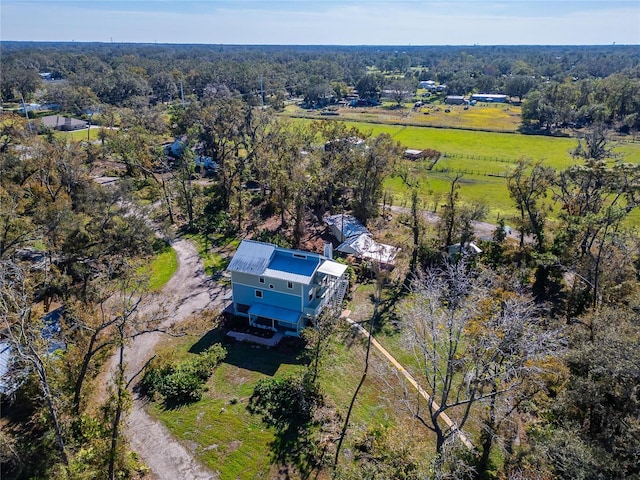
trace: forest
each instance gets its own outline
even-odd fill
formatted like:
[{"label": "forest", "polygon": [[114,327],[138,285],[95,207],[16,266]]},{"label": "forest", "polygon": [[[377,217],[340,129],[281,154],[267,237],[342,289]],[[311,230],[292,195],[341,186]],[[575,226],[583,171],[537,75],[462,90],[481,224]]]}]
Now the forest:
[{"label": "forest", "polygon": [[[171,428],[187,413],[235,412],[247,425],[221,425],[217,430],[256,429],[264,434],[265,463],[238,472],[200,445],[200,461],[222,478],[575,479],[640,478],[640,236],[640,163],[636,159],[640,121],[640,49],[636,46],[374,47],[93,44],[2,42],[0,93],[0,344],[6,371],[1,381],[0,466],[3,479],[145,478],[150,470],[129,442],[126,419],[139,395],[148,399],[151,414]],[[309,330],[289,355],[294,367],[276,375],[252,376],[220,404],[217,395],[228,387],[218,377],[236,366],[238,355],[258,356],[263,352],[206,340],[234,320],[209,310],[175,323],[176,306],[158,293],[178,266],[167,266],[166,278],[158,279],[154,266],[171,256],[171,243],[184,238],[197,247],[209,280],[224,289],[226,264],[241,239],[252,238],[291,248],[322,251],[325,215],[350,212],[379,238],[402,248],[395,269],[347,260],[352,282],[345,309],[363,313],[359,323],[410,370],[431,400],[424,401],[381,365],[369,342],[354,341],[353,331],[333,314]],[[501,93],[521,110],[517,136],[571,139],[566,168],[557,168],[525,151],[500,180],[511,205],[495,221],[488,217],[492,198],[477,203],[464,195],[464,185],[480,181],[459,171],[431,172],[442,152],[432,149],[418,162],[402,157],[408,147],[388,133],[375,134],[334,117],[291,119],[287,107],[326,112],[355,95],[375,102],[361,116],[414,108],[419,82],[429,79],[447,88],[427,100],[439,109],[448,94]],[[168,340],[134,372],[127,363],[128,347],[139,337],[157,334]],[[38,122],[50,114],[84,119],[91,128],[63,133]],[[430,189],[419,190],[412,168],[431,180]],[[462,248],[474,241],[483,253],[466,256]],[[478,234],[478,222],[491,222],[490,236]],[[337,359],[353,363],[339,378]],[[401,185],[402,195],[391,195],[390,182]],[[408,92],[389,100],[384,91]],[[380,397],[367,393],[367,387],[385,391]]]}]

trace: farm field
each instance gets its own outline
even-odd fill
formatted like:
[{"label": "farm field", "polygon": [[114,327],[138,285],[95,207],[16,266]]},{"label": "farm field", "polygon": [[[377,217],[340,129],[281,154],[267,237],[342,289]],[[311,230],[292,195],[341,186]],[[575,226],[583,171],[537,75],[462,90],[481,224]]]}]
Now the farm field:
[{"label": "farm field", "polygon": [[286,106],[285,114],[295,117],[308,118],[331,118],[346,121],[367,122],[379,124],[394,124],[420,126],[430,126],[442,128],[453,128],[516,133],[520,125],[521,107],[507,104],[497,104],[479,103],[465,110],[462,105],[445,105],[440,102],[426,104],[415,109],[413,103],[405,103],[402,108],[397,108],[394,104],[386,103],[379,107],[371,108],[362,108],[342,107],[324,112],[305,110],[295,105]]},{"label": "farm field", "polygon": [[[450,176],[462,172],[460,195],[462,202],[485,203],[489,208],[488,221],[494,221],[499,216],[512,216],[515,212],[507,190],[505,177],[513,168],[515,163],[523,157],[541,161],[557,170],[563,170],[575,163],[569,152],[577,146],[577,139],[568,137],[554,137],[454,129],[423,127],[347,121],[346,125],[374,135],[386,132],[408,149],[434,149],[443,153],[431,172],[427,167],[429,162],[402,160],[398,168],[409,181],[405,182],[398,174],[385,179],[385,187],[392,196],[395,205],[404,205],[408,202],[410,188],[417,188],[424,204],[430,208],[437,199],[446,192]],[[625,162],[640,163],[640,143],[619,142],[614,150]],[[309,121],[295,118],[293,122],[304,122]]]}]

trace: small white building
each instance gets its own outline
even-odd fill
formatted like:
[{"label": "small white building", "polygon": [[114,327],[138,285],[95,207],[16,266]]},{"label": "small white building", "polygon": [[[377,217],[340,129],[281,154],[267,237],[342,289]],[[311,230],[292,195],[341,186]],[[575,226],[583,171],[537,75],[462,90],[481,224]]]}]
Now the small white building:
[{"label": "small white building", "polygon": [[393,266],[397,255],[401,249],[397,247],[376,242],[369,234],[361,234],[348,239],[336,248],[337,251],[350,255],[354,255],[356,258],[373,261],[379,263],[384,266]]},{"label": "small white building", "polygon": [[423,150],[411,149],[406,149],[404,152],[404,157],[411,160],[418,160],[424,157],[424,152]]},{"label": "small white building", "polygon": [[471,95],[470,99],[481,102],[500,103],[507,103],[507,96],[503,94],[495,94],[479,93]]},{"label": "small white building", "polygon": [[453,244],[447,247],[447,252],[450,257],[454,258],[457,256],[474,256],[482,253],[482,249],[481,249],[473,242],[467,242],[461,247],[460,243]]},{"label": "small white building", "polygon": [[331,234],[338,239],[341,243],[335,250],[348,255],[352,255],[359,259],[371,260],[379,263],[384,266],[392,267],[400,248],[376,242],[373,238],[371,232],[359,222],[356,218],[351,215],[345,214],[338,214],[324,218],[327,224],[328,224]]}]

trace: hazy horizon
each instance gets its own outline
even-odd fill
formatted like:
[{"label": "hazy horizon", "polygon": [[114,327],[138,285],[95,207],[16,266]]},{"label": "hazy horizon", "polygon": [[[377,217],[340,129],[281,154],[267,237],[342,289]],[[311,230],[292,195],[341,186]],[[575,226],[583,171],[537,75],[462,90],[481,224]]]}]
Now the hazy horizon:
[{"label": "hazy horizon", "polygon": [[554,1],[550,0],[469,0],[431,1],[405,0],[394,2],[387,0],[301,0],[297,1],[215,0],[185,1],[136,0],[130,2],[102,0],[90,2],[78,0],[1,0],[0,41],[213,45],[332,46],[530,46],[633,45],[640,44],[640,3],[636,0],[595,1],[573,0]]}]

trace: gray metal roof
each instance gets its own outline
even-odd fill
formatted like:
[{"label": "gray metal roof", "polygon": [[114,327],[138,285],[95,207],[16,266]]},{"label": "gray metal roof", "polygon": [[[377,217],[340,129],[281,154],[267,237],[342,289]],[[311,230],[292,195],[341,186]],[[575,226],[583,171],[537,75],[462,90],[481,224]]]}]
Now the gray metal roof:
[{"label": "gray metal roof", "polygon": [[325,218],[325,222],[330,226],[334,227],[335,231],[341,232],[342,238],[338,237],[339,242],[347,238],[366,233],[370,233],[368,229],[352,215],[348,214],[336,214]]},{"label": "gray metal roof", "polygon": [[228,266],[228,270],[234,272],[248,273],[256,275],[261,275],[268,266],[276,247],[275,245],[266,243],[249,240],[243,240]]},{"label": "gray metal roof", "polygon": [[346,268],[322,255],[315,253],[281,248],[271,244],[248,240],[243,240],[227,268],[230,271],[262,276],[308,285],[312,283],[316,272],[322,265],[323,273],[337,276],[341,275]]},{"label": "gray metal roof", "polygon": [[376,242],[369,234],[364,234],[348,238],[345,242],[338,246],[335,250],[349,254],[353,254],[361,258],[367,258],[384,264],[393,265],[400,248]]}]

